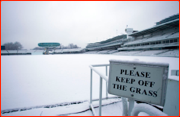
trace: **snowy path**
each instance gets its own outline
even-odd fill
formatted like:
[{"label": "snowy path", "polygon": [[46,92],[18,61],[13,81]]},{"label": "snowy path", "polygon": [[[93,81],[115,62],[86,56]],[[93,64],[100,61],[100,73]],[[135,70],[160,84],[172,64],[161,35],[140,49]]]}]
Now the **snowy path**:
[{"label": "snowy path", "polygon": [[[72,105],[63,106],[59,107],[49,108],[37,108],[29,110],[24,111],[20,111],[16,112],[1,114],[4,116],[93,116],[93,114],[91,110],[89,108],[89,102],[86,101],[86,102],[80,104]],[[116,99],[112,99],[104,100],[102,102],[102,116],[121,116],[122,114],[122,102],[120,98]],[[98,116],[99,113],[99,103],[98,101],[94,101],[93,104],[95,111]],[[148,116],[146,113],[141,112],[139,115]]]},{"label": "snowy path", "polygon": [[[93,115],[90,109],[89,108],[89,102],[87,101],[84,102],[79,104],[74,104],[61,106],[57,107],[49,108],[33,108],[29,110],[13,112],[9,113],[4,113],[3,116],[73,116],[86,115],[91,116]],[[122,109],[121,99],[119,98],[115,99],[113,99],[103,100],[102,103],[103,110],[102,110],[104,115],[109,115],[107,114],[114,115],[121,115],[121,107]],[[96,113],[98,114],[99,110],[98,111],[99,103],[98,101],[94,101],[93,104],[95,108]],[[107,111],[107,106],[108,108],[110,107],[112,108],[113,107],[118,109],[115,109]],[[118,112],[115,112],[116,111]]]}]

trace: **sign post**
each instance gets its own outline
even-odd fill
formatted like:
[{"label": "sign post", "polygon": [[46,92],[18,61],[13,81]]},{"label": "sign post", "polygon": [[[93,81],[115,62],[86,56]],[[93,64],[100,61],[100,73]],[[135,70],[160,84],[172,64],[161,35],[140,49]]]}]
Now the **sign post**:
[{"label": "sign post", "polygon": [[135,100],[145,102],[152,104],[154,104],[164,106],[166,93],[167,82],[168,74],[169,64],[161,63],[148,63],[140,61],[126,61],[114,60],[110,60],[109,78],[108,83],[108,92],[111,94],[117,95],[123,97],[130,98],[128,99]]}]

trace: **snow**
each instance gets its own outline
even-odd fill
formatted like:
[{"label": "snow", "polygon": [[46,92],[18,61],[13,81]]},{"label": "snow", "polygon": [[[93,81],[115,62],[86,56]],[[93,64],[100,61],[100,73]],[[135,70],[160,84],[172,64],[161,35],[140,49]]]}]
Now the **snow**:
[{"label": "snow", "polygon": [[[90,96],[90,70],[89,65],[100,64],[109,64],[109,60],[113,59],[118,60],[137,60],[146,62],[169,63],[169,72],[173,69],[179,70],[179,58],[161,57],[152,57],[128,56],[106,55],[80,54],[65,54],[63,55],[27,55],[1,56],[1,110],[20,108],[24,108],[55,104],[60,103],[67,103],[75,101],[85,101],[89,100]],[[25,113],[31,113],[31,116],[35,115],[39,116],[40,114],[49,115],[44,113],[46,112],[48,113],[47,108],[39,108],[20,112],[14,112],[9,114],[18,115],[27,115]],[[99,98],[99,76],[93,71],[93,99]],[[103,97],[105,97],[105,81],[103,81]],[[105,68],[97,68],[102,72],[105,74]],[[59,114],[59,111],[56,112],[52,112],[56,114],[55,115]],[[88,110],[84,114],[88,114]],[[179,80],[179,77],[175,78]],[[75,109],[73,108],[68,111]],[[171,77],[169,73],[169,78]],[[57,107],[57,109],[61,107]]]}]

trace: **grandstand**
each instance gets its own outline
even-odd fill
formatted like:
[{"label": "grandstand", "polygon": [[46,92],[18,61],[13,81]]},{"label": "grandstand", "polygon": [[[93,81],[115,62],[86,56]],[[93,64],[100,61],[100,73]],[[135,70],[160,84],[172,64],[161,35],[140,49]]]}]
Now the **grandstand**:
[{"label": "grandstand", "polygon": [[[140,31],[134,31],[130,34],[125,35],[121,35],[108,40],[95,43],[88,44],[86,48],[86,53],[90,53],[91,49],[92,50],[97,54],[107,54],[126,55],[145,56],[162,56],[179,57],[179,14],[169,17],[164,19],[156,23],[156,25],[150,28]],[[109,51],[113,51],[114,49],[114,53],[108,53]]]}]

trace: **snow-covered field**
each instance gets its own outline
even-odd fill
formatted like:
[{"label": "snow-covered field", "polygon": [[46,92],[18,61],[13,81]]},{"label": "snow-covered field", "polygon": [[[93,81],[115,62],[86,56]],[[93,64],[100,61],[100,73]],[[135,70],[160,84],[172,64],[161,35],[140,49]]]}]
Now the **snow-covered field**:
[{"label": "snow-covered field", "polygon": [[[48,105],[60,103],[78,101],[89,100],[90,96],[90,70],[89,65],[94,64],[109,64],[109,59],[126,60],[136,60],[148,62],[169,63],[169,78],[174,78],[170,75],[172,70],[179,70],[179,58],[163,57],[126,56],[110,55],[104,55],[82,54],[68,54],[66,55],[39,55],[5,56],[1,56],[1,110],[12,109],[17,108],[32,107],[44,105]],[[93,72],[93,99],[99,97],[99,76]],[[105,82],[104,80],[103,89],[103,97],[105,97]],[[105,74],[105,68],[99,68],[99,70]]]}]

